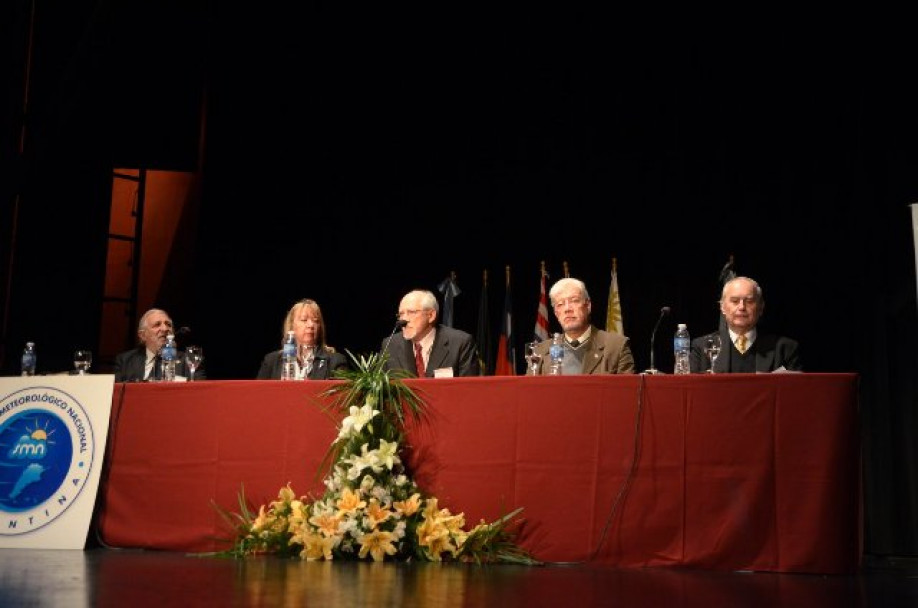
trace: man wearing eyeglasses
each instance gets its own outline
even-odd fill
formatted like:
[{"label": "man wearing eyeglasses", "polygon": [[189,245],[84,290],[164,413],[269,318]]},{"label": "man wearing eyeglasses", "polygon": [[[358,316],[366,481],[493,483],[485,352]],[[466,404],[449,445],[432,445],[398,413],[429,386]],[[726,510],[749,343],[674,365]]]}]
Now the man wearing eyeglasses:
[{"label": "man wearing eyeglasses", "polygon": [[[554,313],[560,324],[564,334],[563,346],[565,351],[562,375],[583,374],[626,374],[635,372],[634,361],[628,337],[602,330],[591,324],[591,301],[585,284],[577,278],[562,278],[551,287],[549,294]],[[528,368],[527,375],[547,375],[549,371],[549,359],[548,355],[551,339],[539,343],[534,352],[541,357],[536,369]]]},{"label": "man wearing eyeglasses", "polygon": [[387,369],[402,369],[421,377],[479,376],[480,372],[476,346],[471,335],[458,329],[437,325],[439,305],[435,295],[428,290],[413,290],[405,295],[400,303],[396,319],[405,323],[399,334],[383,341],[382,346],[388,353]]}]

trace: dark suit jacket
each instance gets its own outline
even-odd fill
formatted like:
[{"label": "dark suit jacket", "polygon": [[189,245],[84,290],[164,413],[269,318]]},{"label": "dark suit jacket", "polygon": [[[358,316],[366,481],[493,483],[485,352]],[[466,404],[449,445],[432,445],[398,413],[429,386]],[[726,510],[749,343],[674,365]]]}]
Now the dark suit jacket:
[{"label": "dark suit jacket", "polygon": [[[585,347],[583,362],[583,374],[602,374],[635,373],[635,369],[633,355],[630,349],[629,339],[616,333],[607,332],[592,325],[590,340]],[[552,341],[548,339],[541,342],[535,350],[542,358],[536,375],[547,375],[549,371],[549,358],[548,353]],[[527,375],[533,375],[527,362]]]},{"label": "dark suit jacket", "polygon": [[[480,369],[476,346],[471,335],[461,330],[445,326],[437,326],[435,338],[425,372],[425,377],[434,377],[435,369],[452,368],[454,377],[480,375]],[[400,332],[392,336],[388,344],[389,357],[385,369],[402,369],[416,375],[416,368],[413,347],[410,340],[406,340]],[[382,341],[381,347],[385,348],[388,338]]]},{"label": "dark suit jacket", "polygon": [[[339,369],[345,369],[349,368],[346,356],[336,352],[332,353],[324,349],[317,349],[312,369],[308,375],[309,379],[319,380],[333,378],[332,372]],[[282,350],[277,350],[269,353],[264,357],[256,379],[280,379],[282,363],[281,358]]]},{"label": "dark suit jacket", "polygon": [[[121,353],[115,356],[114,363],[115,382],[133,382],[144,381],[144,377],[146,357],[146,349],[143,344],[133,349]],[[184,351],[179,349],[176,364],[176,375],[188,377],[184,363]],[[207,379],[203,364],[195,372],[195,380]],[[158,368],[159,361],[152,372],[161,378],[161,372]]]},{"label": "dark suit jacket", "polygon": [[[771,372],[783,366],[787,371],[802,371],[802,365],[800,360],[798,342],[789,338],[772,334],[768,334],[758,331],[755,342],[751,347],[755,358],[755,373]],[[690,368],[693,373],[705,372],[710,368],[704,349],[705,338],[710,334],[706,335],[692,340],[690,362]],[[715,362],[714,373],[731,373],[735,371],[730,369],[731,351],[735,351],[735,347],[732,343],[728,332],[724,329],[721,333],[722,350]]]}]

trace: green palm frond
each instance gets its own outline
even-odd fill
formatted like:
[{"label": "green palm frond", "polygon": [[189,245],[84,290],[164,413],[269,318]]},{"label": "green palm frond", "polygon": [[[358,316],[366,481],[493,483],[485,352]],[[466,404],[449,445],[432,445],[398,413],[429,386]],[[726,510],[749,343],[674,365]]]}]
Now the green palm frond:
[{"label": "green palm frond", "polygon": [[[371,396],[383,416],[372,423],[376,429],[374,434],[387,440],[402,443],[406,421],[410,419],[418,423],[424,416],[426,404],[421,397],[422,391],[416,391],[404,383],[405,379],[415,377],[403,369],[390,370],[385,368],[389,353],[372,353],[368,355],[354,355],[351,351],[345,350],[352,362],[352,369],[335,371],[335,379],[345,381],[335,385],[323,392],[319,397],[330,399],[326,408],[346,415],[352,407],[361,407]],[[320,479],[329,473],[332,467],[342,453],[353,447],[336,441],[331,444],[317,471],[316,479]]]},{"label": "green palm frond", "polygon": [[375,353],[365,356],[355,356],[351,351],[346,351],[353,363],[354,369],[336,371],[335,378],[346,381],[329,389],[323,395],[334,398],[331,407],[346,413],[351,406],[361,406],[370,394],[375,395],[377,406],[393,425],[402,429],[409,417],[417,421],[423,417],[425,404],[416,391],[405,384],[403,380],[414,377],[404,369],[388,370],[384,368],[388,358],[388,353]]}]

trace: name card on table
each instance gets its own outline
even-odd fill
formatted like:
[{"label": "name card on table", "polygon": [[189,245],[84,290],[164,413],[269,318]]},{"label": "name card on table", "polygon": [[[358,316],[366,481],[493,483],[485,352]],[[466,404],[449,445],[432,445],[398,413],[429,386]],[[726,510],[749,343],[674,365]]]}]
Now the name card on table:
[{"label": "name card on table", "polygon": [[0,548],[61,549],[84,549],[98,489],[108,432],[115,375],[99,374],[82,376],[45,376],[0,378]]}]

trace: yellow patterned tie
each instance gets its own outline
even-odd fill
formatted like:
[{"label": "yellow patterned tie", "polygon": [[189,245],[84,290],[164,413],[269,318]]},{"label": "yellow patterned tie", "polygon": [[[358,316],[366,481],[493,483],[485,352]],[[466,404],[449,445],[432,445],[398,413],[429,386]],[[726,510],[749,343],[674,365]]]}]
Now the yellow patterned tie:
[{"label": "yellow patterned tie", "polygon": [[739,335],[736,340],[736,346],[740,353],[745,353],[747,348],[747,339],[745,335]]}]

